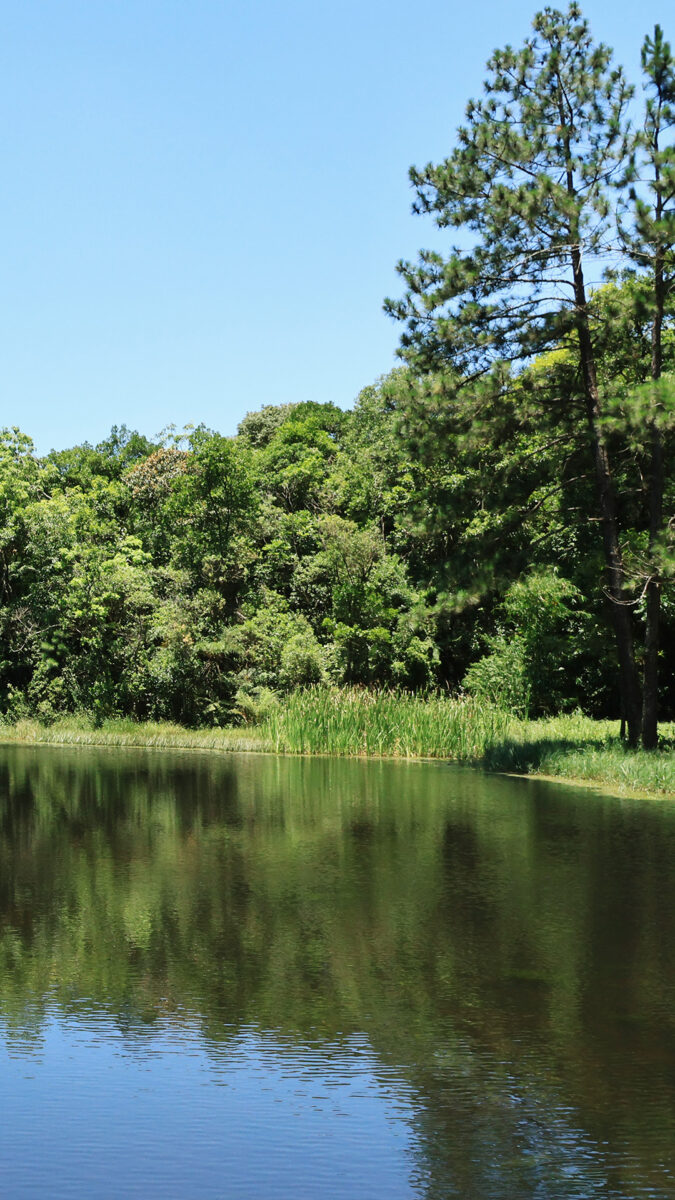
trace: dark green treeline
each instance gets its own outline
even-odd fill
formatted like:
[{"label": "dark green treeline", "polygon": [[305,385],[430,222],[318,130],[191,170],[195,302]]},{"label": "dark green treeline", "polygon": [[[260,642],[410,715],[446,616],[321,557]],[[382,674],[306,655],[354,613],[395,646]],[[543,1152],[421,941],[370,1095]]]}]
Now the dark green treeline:
[{"label": "dark green treeline", "polygon": [[[48,720],[63,712],[170,719],[190,724],[221,724],[263,716],[276,694],[321,681],[418,690],[465,688],[531,715],[580,707],[592,714],[618,716],[617,679],[597,526],[592,520],[592,484],[583,439],[565,438],[564,461],[559,436],[518,410],[518,396],[487,413],[501,428],[488,436],[435,397],[431,382],[424,396],[425,422],[420,417],[422,383],[405,368],[363,391],[351,413],[320,402],[267,408],[247,416],[234,439],[200,428],[156,446],[122,427],[96,448],[85,445],[37,459],[25,436],[7,432],[0,443],[0,710],[12,719],[31,714]],[[621,495],[626,538],[637,562],[649,531],[638,449],[622,458]],[[665,593],[662,680],[672,677],[675,664],[672,601]],[[536,362],[521,383],[523,390],[556,367],[556,363]],[[661,715],[672,713],[675,693],[665,686]],[[671,473],[666,494],[672,508],[674,478]]]}]

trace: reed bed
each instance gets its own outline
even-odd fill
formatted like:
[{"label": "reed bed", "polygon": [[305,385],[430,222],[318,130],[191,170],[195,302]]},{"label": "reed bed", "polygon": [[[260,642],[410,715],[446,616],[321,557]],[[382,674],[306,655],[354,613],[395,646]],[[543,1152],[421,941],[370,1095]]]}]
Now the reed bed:
[{"label": "reed bed", "polygon": [[291,694],[262,727],[274,750],[280,753],[319,754],[354,757],[440,758],[471,762],[480,761],[490,745],[508,736],[513,726],[513,718],[493,706],[467,699],[453,699],[436,695],[421,697],[391,692],[374,693],[361,689],[314,688]]},{"label": "reed bed", "polygon": [[397,693],[372,693],[358,689],[316,689],[291,694],[263,727],[268,742],[277,753],[374,757],[439,758],[478,765],[492,771],[551,776],[572,782],[586,782],[617,792],[675,796],[675,726],[662,727],[662,748],[653,752],[630,750],[620,741],[618,722],[597,721],[577,713],[536,721],[519,720],[496,708],[477,701],[436,696],[423,698]]}]

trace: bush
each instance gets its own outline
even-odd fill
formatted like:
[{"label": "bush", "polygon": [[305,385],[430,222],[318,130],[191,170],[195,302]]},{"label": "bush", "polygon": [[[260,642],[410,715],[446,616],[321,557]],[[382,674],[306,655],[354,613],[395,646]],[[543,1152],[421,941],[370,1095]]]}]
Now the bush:
[{"label": "bush", "polygon": [[503,624],[496,634],[484,639],[491,652],[468,669],[463,681],[464,687],[473,695],[502,706],[521,716],[550,714],[577,703],[570,677],[580,664],[590,617],[578,608],[580,594],[577,588],[554,570],[536,570],[511,585],[500,607]]},{"label": "bush", "polygon": [[463,684],[467,691],[478,700],[487,702],[519,716],[528,716],[530,696],[525,657],[525,647],[521,639],[515,638],[508,641],[504,636],[492,640],[493,651],[471,666],[464,677]]}]

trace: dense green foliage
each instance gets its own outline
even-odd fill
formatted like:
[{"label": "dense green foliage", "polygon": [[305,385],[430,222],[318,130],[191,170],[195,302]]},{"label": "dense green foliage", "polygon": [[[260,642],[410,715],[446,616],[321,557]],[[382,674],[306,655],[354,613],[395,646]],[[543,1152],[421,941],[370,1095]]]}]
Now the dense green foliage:
[{"label": "dense green foliage", "polygon": [[[19,433],[5,433],[0,450],[0,497],[2,501],[0,704],[8,719],[85,711],[97,720],[115,716],[178,721],[188,725],[223,725],[264,719],[277,696],[316,683],[475,694],[527,716],[581,708],[596,715],[617,716],[616,671],[605,614],[607,604],[582,452],[571,439],[565,446],[512,405],[484,415],[511,427],[515,440],[484,437],[478,425],[457,424],[404,368],[362,393],[351,413],[318,404],[270,408],[247,418],[235,439],[196,429],[179,442],[153,447],[123,430],[95,450],[85,446],[39,460]],[[638,454],[625,460],[626,519],[637,555],[643,529]],[[665,594],[662,678],[673,677],[673,603]],[[520,388],[538,387],[538,372],[566,371],[564,356],[533,366]],[[419,404],[444,434],[419,446]],[[675,695],[664,689],[663,716],[672,712]]]},{"label": "dense green foliage", "polygon": [[[119,427],[95,449],[87,444],[39,458],[19,430],[5,431],[0,442],[0,710],[10,720],[75,713],[218,726],[269,719],[278,696],[320,684],[473,696],[527,717],[581,709],[594,716],[626,716],[633,743],[639,728],[639,671],[644,677],[643,742],[655,745],[657,695],[661,720],[675,712],[675,603],[669,587],[675,572],[675,336],[675,237],[672,133],[675,108],[675,62],[659,29],[643,52],[647,97],[643,132],[633,133],[625,120],[630,88],[572,4],[568,13],[540,12],[524,49],[494,54],[484,98],[470,105],[454,151],[442,165],[411,172],[419,210],[474,239],[446,257],[425,252],[417,265],[400,264],[408,292],[389,309],[406,323],[401,352],[407,363],[362,392],[351,412],[318,402],[271,406],[249,414],[231,439],[200,426],[154,443]],[[583,263],[611,262],[602,287],[583,281]]]},{"label": "dense green foliage", "polygon": [[[522,420],[519,449],[507,455],[502,445],[446,431],[439,455],[413,453],[405,430],[413,378],[402,370],[361,394],[352,413],[323,404],[299,405],[252,414],[232,440],[199,428],[180,441],[154,447],[122,429],[96,450],[86,446],[38,460],[24,436],[8,432],[0,449],[0,495],[3,506],[0,682],[2,710],[10,718],[32,715],[48,720],[67,712],[221,725],[264,718],[276,694],[321,681],[413,690],[470,690],[526,713],[578,707],[613,715],[614,672],[602,618],[604,597],[587,521],[570,520],[559,492],[550,486],[560,454]],[[584,481],[574,484],[583,515]]]}]

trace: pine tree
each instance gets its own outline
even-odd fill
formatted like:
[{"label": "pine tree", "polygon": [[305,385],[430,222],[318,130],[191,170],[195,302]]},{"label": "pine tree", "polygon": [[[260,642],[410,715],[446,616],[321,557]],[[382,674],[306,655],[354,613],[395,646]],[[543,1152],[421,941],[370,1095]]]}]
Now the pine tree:
[{"label": "pine tree", "polygon": [[571,346],[577,359],[589,446],[593,458],[607,578],[618,655],[622,698],[631,744],[640,737],[640,691],[634,659],[631,606],[619,535],[619,521],[597,378],[595,338],[585,268],[615,250],[616,230],[610,198],[612,183],[624,173],[631,143],[626,111],[632,93],[620,68],[611,66],[611,50],[595,42],[577,4],[572,2],[566,14],[548,7],[534,17],[533,34],[519,51],[508,47],[491,56],[483,98],[469,103],[456,147],[444,162],[409,172],[417,195],[414,212],[432,214],[438,227],[463,229],[465,241],[447,256],[423,251],[417,264],[401,262],[398,268],[408,287],[403,300],[386,302],[387,311],[405,323],[400,352],[421,373],[450,369],[464,387],[495,370],[499,363],[524,361],[554,346]]}]

